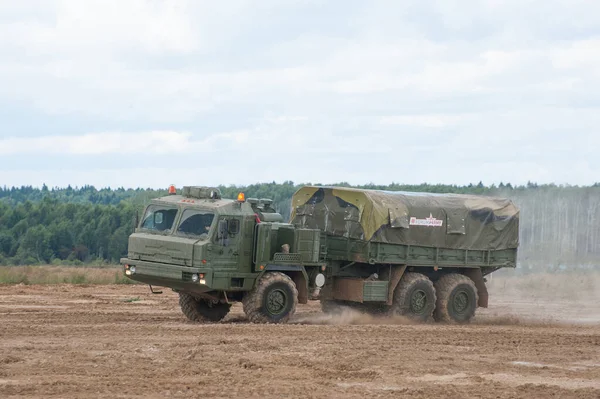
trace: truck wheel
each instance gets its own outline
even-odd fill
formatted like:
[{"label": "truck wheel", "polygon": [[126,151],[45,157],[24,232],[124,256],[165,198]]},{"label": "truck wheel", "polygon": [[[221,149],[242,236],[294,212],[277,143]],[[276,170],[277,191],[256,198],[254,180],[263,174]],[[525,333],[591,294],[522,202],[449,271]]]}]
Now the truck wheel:
[{"label": "truck wheel", "polygon": [[182,312],[190,320],[196,322],[216,322],[222,320],[229,312],[231,305],[223,303],[216,303],[200,298],[196,298],[188,293],[179,293],[179,302]]},{"label": "truck wheel", "polygon": [[400,315],[414,320],[426,322],[432,316],[436,302],[436,296],[434,286],[431,280],[426,276],[420,273],[408,272],[403,275],[401,280],[395,290],[391,311],[393,315]]},{"label": "truck wheel", "polygon": [[478,301],[478,296],[476,287],[474,282],[466,276],[455,273],[451,273],[440,278],[435,284],[437,296],[437,301],[434,316],[435,321],[459,323],[468,323],[474,316]]},{"label": "truck wheel", "polygon": [[244,311],[250,321],[254,323],[285,323],[295,312],[298,301],[298,292],[295,284],[289,276],[279,272],[269,272],[264,274],[253,289],[245,295],[242,302]]}]

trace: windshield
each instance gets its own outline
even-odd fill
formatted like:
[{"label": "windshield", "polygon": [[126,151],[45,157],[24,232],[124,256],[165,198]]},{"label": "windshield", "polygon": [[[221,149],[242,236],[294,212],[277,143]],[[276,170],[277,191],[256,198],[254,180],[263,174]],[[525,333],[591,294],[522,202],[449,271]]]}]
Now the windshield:
[{"label": "windshield", "polygon": [[141,224],[140,228],[158,231],[170,231],[172,227],[178,210],[175,208],[158,205],[150,205],[147,209]]},{"label": "windshield", "polygon": [[201,239],[205,239],[209,236],[210,228],[214,218],[214,214],[206,211],[191,209],[186,209],[183,213],[179,227],[177,231],[178,234],[197,236]]}]

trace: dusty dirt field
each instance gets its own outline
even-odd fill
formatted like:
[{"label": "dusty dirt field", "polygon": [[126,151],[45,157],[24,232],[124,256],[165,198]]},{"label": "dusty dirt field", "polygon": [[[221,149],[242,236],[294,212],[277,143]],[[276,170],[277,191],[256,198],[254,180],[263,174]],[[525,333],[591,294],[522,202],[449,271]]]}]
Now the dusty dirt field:
[{"label": "dusty dirt field", "polygon": [[599,398],[600,394],[600,306],[598,301],[554,303],[536,298],[517,299],[492,294],[492,308],[478,311],[474,325],[462,326],[409,324],[400,319],[378,319],[350,312],[337,318],[323,316],[317,303],[301,306],[292,325],[250,325],[245,320],[240,306],[236,305],[223,324],[201,325],[188,323],[179,311],[176,295],[168,290],[162,295],[151,295],[146,286],[78,286],[66,285],[34,286],[0,286],[0,397],[56,397],[65,398],[98,397],[114,398],[123,397],[334,397],[349,398],[384,397]]}]

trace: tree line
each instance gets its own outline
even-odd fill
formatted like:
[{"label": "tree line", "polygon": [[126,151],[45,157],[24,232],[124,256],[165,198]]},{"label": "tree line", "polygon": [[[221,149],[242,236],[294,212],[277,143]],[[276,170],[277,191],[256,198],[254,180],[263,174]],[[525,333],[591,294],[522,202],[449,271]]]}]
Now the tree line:
[{"label": "tree line", "polygon": [[93,261],[115,262],[126,253],[127,239],[133,230],[133,222],[136,209],[131,203],[123,201],[116,205],[102,205],[87,203],[66,203],[47,197],[38,202],[26,201],[12,206],[0,201],[0,264],[6,265],[55,264],[80,264]]},{"label": "tree line", "polygon": [[[115,262],[126,254],[127,238],[132,231],[134,218],[152,198],[166,195],[167,190],[110,188],[97,189],[92,186],[57,188],[49,188],[44,185],[40,189],[29,186],[15,187],[0,187],[0,264],[81,263],[96,261]],[[600,263],[600,183],[585,187],[529,184],[517,186],[503,184],[487,186],[481,182],[464,186],[431,184],[411,185],[396,184],[352,186],[357,188],[396,191],[471,194],[498,196],[510,198],[521,208],[519,262],[527,268],[558,268],[568,266],[592,266]],[[302,185],[288,181],[281,183],[259,183],[246,186],[219,186],[224,198],[235,198],[241,190],[249,197],[272,199],[275,207],[285,218],[289,218],[291,196]],[[351,187],[347,182],[332,185]]]},{"label": "tree line", "polygon": [[134,199],[138,202],[146,200],[157,196],[166,194],[167,190],[140,189],[108,188],[97,189],[91,185],[87,185],[80,187],[71,187],[70,185],[64,188],[55,187],[50,188],[44,184],[40,189],[32,186],[10,187],[0,187],[0,202],[11,205],[16,205],[27,201],[38,202],[45,198],[56,200],[60,202],[83,204],[90,203],[100,205],[118,205],[121,201]]}]

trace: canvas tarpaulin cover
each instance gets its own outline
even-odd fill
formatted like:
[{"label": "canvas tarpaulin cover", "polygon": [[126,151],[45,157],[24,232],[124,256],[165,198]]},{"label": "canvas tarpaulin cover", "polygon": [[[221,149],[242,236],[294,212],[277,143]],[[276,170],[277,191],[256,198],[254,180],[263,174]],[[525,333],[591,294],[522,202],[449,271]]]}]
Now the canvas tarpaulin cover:
[{"label": "canvas tarpaulin cover", "polygon": [[510,200],[483,196],[448,194],[416,193],[353,189],[354,188],[306,186],[298,190],[292,198],[292,208],[291,223],[297,226],[322,230],[330,235],[347,237],[366,241],[435,247],[482,250],[498,250],[518,247],[519,210]]}]

